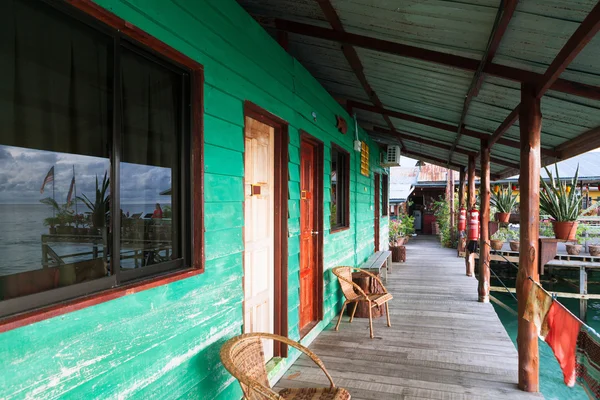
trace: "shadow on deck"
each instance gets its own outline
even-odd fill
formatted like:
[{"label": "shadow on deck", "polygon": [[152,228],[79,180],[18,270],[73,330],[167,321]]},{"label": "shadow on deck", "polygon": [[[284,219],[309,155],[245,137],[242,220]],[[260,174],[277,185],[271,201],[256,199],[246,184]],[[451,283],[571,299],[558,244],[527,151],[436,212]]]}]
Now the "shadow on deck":
[{"label": "shadow on deck", "polygon": [[[375,321],[375,339],[369,339],[368,319],[355,319],[351,325],[345,315],[338,332],[334,332],[335,318],[322,334],[317,337],[310,347],[322,359],[337,385],[350,391],[353,399],[469,399],[492,398],[521,399],[542,397],[517,390],[517,352],[491,304],[477,303],[477,280],[466,276],[464,259],[456,257],[456,251],[440,248],[438,238],[423,236],[411,240],[407,246],[407,263],[395,264],[386,286],[394,296],[390,306],[392,328],[387,328],[384,316]],[[295,363],[278,383],[277,387],[327,386],[326,378],[314,363],[304,356]]]}]

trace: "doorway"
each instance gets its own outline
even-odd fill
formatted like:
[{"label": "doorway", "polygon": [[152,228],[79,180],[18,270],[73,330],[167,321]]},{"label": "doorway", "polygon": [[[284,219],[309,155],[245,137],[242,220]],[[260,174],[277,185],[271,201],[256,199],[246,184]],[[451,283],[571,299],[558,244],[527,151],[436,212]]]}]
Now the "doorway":
[{"label": "doorway", "polygon": [[[287,124],[283,121],[247,101],[245,105],[244,136],[245,147],[244,158],[244,253],[243,257],[244,269],[243,287],[244,291],[243,311],[244,321],[244,333],[257,332],[267,332],[287,336],[287,187],[288,174]],[[277,342],[263,341],[265,362],[274,357],[287,357],[287,347]]]},{"label": "doorway", "polygon": [[374,175],[374,251],[376,252],[380,250],[380,174],[376,173]]},{"label": "doorway", "polygon": [[323,236],[322,232],[323,224],[323,144],[305,132],[301,133],[300,180],[300,289],[299,326],[301,337],[305,336],[316,324],[322,317],[323,288],[322,251]]}]

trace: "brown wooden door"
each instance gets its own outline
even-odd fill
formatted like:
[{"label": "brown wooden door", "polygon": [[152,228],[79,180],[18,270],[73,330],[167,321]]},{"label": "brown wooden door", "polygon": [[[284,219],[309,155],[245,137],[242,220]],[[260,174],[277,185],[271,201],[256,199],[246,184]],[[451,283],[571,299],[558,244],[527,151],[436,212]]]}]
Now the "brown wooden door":
[{"label": "brown wooden door", "polygon": [[300,203],[300,330],[309,328],[312,323],[318,319],[318,292],[317,265],[319,228],[317,224],[317,192],[318,188],[316,184],[316,147],[310,142],[303,140],[301,144],[300,179],[301,198]]},{"label": "brown wooden door", "polygon": [[374,178],[374,250],[375,252],[379,251],[380,241],[380,175],[376,173]]}]

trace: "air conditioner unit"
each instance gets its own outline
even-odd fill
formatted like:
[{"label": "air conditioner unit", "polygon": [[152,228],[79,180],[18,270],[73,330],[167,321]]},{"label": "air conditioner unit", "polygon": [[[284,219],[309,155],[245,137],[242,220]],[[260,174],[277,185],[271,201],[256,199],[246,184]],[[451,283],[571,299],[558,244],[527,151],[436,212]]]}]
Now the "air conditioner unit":
[{"label": "air conditioner unit", "polygon": [[382,153],[381,166],[386,167],[400,166],[401,147],[396,145],[388,145],[386,153]]}]

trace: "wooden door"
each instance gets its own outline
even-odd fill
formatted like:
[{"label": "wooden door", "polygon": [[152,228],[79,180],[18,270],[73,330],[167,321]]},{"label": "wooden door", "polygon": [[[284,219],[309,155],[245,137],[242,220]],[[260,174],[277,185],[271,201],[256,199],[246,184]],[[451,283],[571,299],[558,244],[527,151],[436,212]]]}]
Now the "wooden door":
[{"label": "wooden door", "polygon": [[[245,189],[244,264],[244,332],[263,332],[274,333],[274,305],[275,301],[274,290],[274,128],[246,116],[245,127],[245,168],[244,185]],[[273,357],[273,343],[265,341],[265,360],[267,361]]]},{"label": "wooden door", "polygon": [[317,161],[316,146],[304,139],[301,144],[300,179],[301,198],[300,203],[300,330],[303,334],[318,318],[318,290],[317,265],[319,228],[317,214],[317,201],[319,188],[316,181]]},{"label": "wooden door", "polygon": [[376,173],[374,177],[374,250],[375,252],[379,251],[380,247],[380,175]]}]

